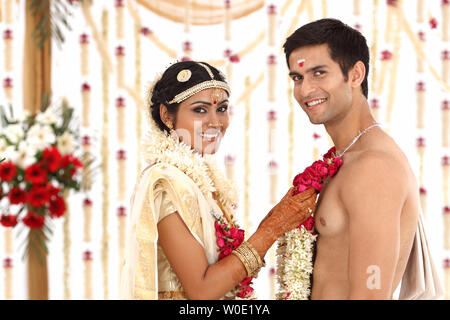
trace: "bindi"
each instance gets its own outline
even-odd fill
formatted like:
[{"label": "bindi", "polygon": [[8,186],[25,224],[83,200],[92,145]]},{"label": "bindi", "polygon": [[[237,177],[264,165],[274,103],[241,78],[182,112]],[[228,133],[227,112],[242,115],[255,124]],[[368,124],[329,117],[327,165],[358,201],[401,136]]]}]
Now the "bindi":
[{"label": "bindi", "polygon": [[299,59],[297,62],[297,63],[299,67],[303,67],[306,60],[304,59]]}]

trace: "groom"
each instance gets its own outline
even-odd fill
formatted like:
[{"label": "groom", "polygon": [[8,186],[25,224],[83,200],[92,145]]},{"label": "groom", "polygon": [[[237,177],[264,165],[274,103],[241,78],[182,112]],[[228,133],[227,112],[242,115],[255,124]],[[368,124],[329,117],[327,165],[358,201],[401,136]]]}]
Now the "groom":
[{"label": "groom", "polygon": [[419,190],[415,177],[406,157],[391,137],[386,134],[375,121],[370,111],[367,99],[368,93],[369,49],[361,33],[335,19],[322,19],[303,26],[286,39],[284,46],[290,77],[294,83],[294,97],[313,124],[323,124],[335,145],[338,156],[342,156],[343,164],[338,173],[321,191],[315,216],[315,228],[319,234],[317,242],[317,253],[314,265],[311,299],[391,299],[406,269],[414,241],[419,215]]}]

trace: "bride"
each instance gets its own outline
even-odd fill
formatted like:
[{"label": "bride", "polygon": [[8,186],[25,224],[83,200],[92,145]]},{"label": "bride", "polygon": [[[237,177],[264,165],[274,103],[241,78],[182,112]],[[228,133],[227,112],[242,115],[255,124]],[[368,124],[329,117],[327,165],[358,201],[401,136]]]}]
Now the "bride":
[{"label": "bride", "polygon": [[154,83],[148,93],[150,131],[144,142],[144,154],[147,165],[138,178],[131,202],[132,206],[127,235],[125,254],[121,274],[120,297],[124,299],[215,299],[252,298],[251,281],[265,264],[264,257],[267,251],[282,234],[298,226],[308,218],[315,208],[315,195],[313,188],[293,197],[291,189],[267,215],[253,234],[244,242],[244,232],[236,223],[233,213],[236,207],[237,195],[233,186],[218,169],[210,156],[216,152],[222,138],[226,132],[229,122],[228,110],[230,90],[222,73],[207,63],[188,61],[172,64]]}]

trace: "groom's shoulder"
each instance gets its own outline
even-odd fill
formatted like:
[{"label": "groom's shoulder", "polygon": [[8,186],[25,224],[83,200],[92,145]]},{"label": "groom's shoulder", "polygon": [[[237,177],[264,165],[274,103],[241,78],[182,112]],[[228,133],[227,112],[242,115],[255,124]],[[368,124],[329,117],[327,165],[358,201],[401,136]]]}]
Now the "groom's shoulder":
[{"label": "groom's shoulder", "polygon": [[407,179],[408,172],[405,167],[404,161],[398,155],[396,152],[390,152],[389,150],[369,149],[356,153],[343,171],[346,181],[354,184],[355,187],[362,186],[367,187],[373,185],[374,188],[381,183],[384,187],[394,186],[398,186],[398,182]]}]

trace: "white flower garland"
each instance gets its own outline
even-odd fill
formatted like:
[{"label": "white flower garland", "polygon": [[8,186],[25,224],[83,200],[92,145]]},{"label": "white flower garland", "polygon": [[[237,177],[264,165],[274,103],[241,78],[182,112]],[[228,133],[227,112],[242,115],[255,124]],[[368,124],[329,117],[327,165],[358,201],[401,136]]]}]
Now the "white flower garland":
[{"label": "white flower garland", "polygon": [[313,271],[313,252],[314,246],[317,236],[312,234],[313,231],[308,231],[303,225],[301,228],[297,228],[285,233],[278,241],[277,250],[277,278],[279,286],[279,290],[276,295],[278,300],[308,300],[311,291],[310,284],[310,277]]}]

